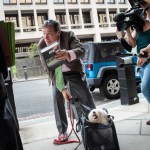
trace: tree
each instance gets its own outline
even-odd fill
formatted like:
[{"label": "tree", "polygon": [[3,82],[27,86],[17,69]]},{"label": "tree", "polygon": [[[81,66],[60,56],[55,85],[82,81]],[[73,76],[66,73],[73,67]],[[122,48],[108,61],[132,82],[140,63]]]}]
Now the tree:
[{"label": "tree", "polygon": [[29,57],[34,57],[39,56],[38,47],[37,48],[37,43],[31,43],[30,47],[29,48]]}]

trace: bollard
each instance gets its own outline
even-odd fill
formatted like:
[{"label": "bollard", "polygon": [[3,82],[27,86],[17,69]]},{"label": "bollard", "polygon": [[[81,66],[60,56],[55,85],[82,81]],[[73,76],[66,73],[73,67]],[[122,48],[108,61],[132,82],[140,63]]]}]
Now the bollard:
[{"label": "bollard", "polygon": [[117,57],[116,61],[118,74],[118,78],[120,86],[121,101],[121,105],[125,105],[127,104],[129,105],[139,103],[139,98],[137,94],[137,90],[136,83],[135,73],[134,69],[135,69],[134,65],[135,65],[133,62],[132,57],[128,57],[130,56],[126,57]]},{"label": "bollard", "polygon": [[28,79],[27,66],[25,64],[23,67],[24,70],[24,74],[25,80],[29,80]]}]

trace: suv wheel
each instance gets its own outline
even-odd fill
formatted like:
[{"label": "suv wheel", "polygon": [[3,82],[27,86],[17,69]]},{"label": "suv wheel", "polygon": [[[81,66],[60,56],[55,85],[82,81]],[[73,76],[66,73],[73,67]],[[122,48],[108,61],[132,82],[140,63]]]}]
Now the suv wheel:
[{"label": "suv wheel", "polygon": [[104,78],[100,88],[100,91],[106,98],[111,99],[116,99],[120,98],[120,87],[117,75],[115,74],[111,74],[113,75],[108,75]]}]

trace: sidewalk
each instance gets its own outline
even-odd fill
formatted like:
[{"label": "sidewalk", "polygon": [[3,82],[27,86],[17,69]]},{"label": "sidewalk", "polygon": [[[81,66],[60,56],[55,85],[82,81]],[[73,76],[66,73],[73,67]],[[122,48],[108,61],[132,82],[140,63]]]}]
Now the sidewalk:
[{"label": "sidewalk", "polygon": [[[114,119],[118,137],[120,148],[120,150],[149,150],[150,148],[150,126],[146,125],[146,121],[150,119],[149,105],[147,101],[145,99],[141,99],[139,103],[138,104],[130,105],[123,105],[108,109],[109,114],[114,116],[116,118]],[[24,150],[71,150],[75,149],[78,144],[77,143],[61,145],[54,145],[52,141],[56,138],[58,134],[55,123],[54,116],[50,117],[40,118],[35,120],[21,121],[20,122],[20,132],[24,148]],[[78,150],[84,150],[83,145],[82,143],[78,148]],[[76,139],[75,135],[71,135],[70,139]],[[97,108],[103,107],[103,105],[99,105],[101,106],[97,106]],[[69,126],[68,132],[70,131],[70,127]],[[79,135],[81,137],[79,132],[78,136]]]}]

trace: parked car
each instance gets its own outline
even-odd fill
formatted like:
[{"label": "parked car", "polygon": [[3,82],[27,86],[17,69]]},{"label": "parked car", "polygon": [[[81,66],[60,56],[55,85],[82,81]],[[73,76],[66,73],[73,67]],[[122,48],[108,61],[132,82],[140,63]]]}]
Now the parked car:
[{"label": "parked car", "polygon": [[[95,88],[99,88],[101,94],[103,94],[106,98],[111,99],[116,99],[120,98],[120,88],[119,84],[118,77],[117,69],[115,60],[116,58],[115,53],[119,51],[120,53],[124,53],[124,49],[120,43],[119,41],[106,41],[108,42],[92,43],[84,43],[83,45],[86,50],[86,53],[83,59],[84,65],[85,65],[85,69],[87,80],[89,84],[91,92],[92,90],[93,92]],[[140,82],[140,77],[138,76],[136,76],[137,82],[138,85]],[[133,59],[135,63],[136,61],[136,56],[133,56]]]}]

